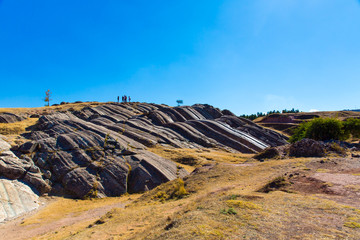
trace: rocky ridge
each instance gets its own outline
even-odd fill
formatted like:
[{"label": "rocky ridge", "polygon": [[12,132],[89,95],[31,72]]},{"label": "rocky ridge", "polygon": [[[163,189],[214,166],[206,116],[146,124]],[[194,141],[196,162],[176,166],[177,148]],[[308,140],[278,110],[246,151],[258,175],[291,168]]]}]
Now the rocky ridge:
[{"label": "rocky ridge", "polygon": [[[24,179],[41,194],[47,192],[51,194],[81,198],[92,197],[118,196],[127,192],[140,192],[152,189],[162,183],[188,174],[185,170],[169,160],[160,157],[146,150],[146,148],[159,144],[180,148],[193,148],[214,147],[236,152],[255,153],[267,148],[286,144],[286,137],[273,131],[261,127],[248,120],[237,117],[228,110],[223,111],[208,105],[198,105],[179,107],[170,107],[163,105],[139,103],[115,104],[111,103],[94,107],[87,107],[79,111],[63,111],[41,116],[39,120],[30,133],[23,135],[30,141],[20,146],[11,148],[18,158],[0,157],[1,164],[5,166],[20,166],[21,170],[2,171],[1,175],[10,179]],[[14,158],[18,162],[12,165]]]}]

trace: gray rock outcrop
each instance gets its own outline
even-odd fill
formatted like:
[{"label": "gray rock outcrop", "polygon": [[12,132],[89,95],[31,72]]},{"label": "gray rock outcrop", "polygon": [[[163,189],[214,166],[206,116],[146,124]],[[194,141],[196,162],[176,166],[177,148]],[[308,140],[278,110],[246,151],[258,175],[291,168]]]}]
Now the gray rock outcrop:
[{"label": "gray rock outcrop", "polygon": [[49,192],[51,188],[49,184],[43,179],[41,172],[38,166],[35,165],[31,158],[24,156],[21,158],[18,157],[10,150],[11,146],[7,142],[0,138],[0,177],[12,180],[20,180],[28,184],[38,190],[38,193],[41,194]]},{"label": "gray rock outcrop", "polygon": [[19,116],[15,114],[9,113],[0,113],[0,123],[12,123],[24,120],[24,118]]},{"label": "gray rock outcrop", "polygon": [[[26,160],[24,159],[19,159],[10,149],[10,145],[0,137],[0,222],[12,219],[35,209],[39,206],[38,201],[38,194],[44,193],[50,191],[50,187],[41,176],[39,168],[33,163],[31,159]],[[37,188],[40,192],[34,189]]]},{"label": "gray rock outcrop", "polygon": [[15,218],[33,210],[37,209],[39,206],[38,197],[29,186],[17,180],[12,180],[4,179],[0,178],[0,223]]},{"label": "gray rock outcrop", "polygon": [[323,144],[321,142],[306,138],[292,144],[291,145],[289,151],[289,156],[300,157],[321,157],[325,156],[325,148]]},{"label": "gray rock outcrop", "polygon": [[268,147],[286,144],[286,137],[273,131],[261,127],[248,120],[237,117],[229,111],[223,111],[208,105],[200,104],[175,108],[162,105],[139,103],[126,104],[107,104],[94,107],[87,107],[79,111],[57,112],[39,117],[37,125],[33,127],[31,132],[23,135],[30,141],[13,149],[19,160],[4,158],[7,170],[0,173],[10,179],[21,179],[29,183],[41,193],[48,191],[52,194],[63,195],[80,198],[89,197],[118,196],[127,192],[142,192],[153,188],[162,183],[188,174],[183,168],[179,167],[173,162],[158,156],[145,149],[158,144],[181,148],[193,148],[214,147],[246,153],[256,153]]}]

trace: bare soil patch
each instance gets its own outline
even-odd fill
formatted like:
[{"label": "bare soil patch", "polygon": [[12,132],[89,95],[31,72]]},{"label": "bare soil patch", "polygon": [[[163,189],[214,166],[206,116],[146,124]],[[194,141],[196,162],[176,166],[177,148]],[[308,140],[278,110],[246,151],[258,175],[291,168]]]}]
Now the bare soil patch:
[{"label": "bare soil patch", "polygon": [[38,210],[31,213],[22,217],[6,223],[0,226],[0,239],[9,239],[16,240],[29,239],[34,237],[38,237],[45,234],[53,232],[58,232],[56,231],[80,222],[95,221],[108,212],[112,209],[117,208],[125,208],[125,202],[119,202],[110,204],[103,206],[98,207],[77,213],[73,213],[67,214],[58,219],[51,221],[46,221],[46,219],[40,219],[41,221],[37,223],[29,224],[24,224],[27,219],[39,213],[43,209],[47,207],[51,203],[55,201],[62,201],[60,200],[48,199],[43,207]]},{"label": "bare soil patch", "polygon": [[335,201],[339,203],[355,207],[360,207],[360,167],[359,169],[360,162],[358,159],[348,158],[327,158],[323,159],[315,160],[309,162],[303,170],[286,173],[284,177],[285,177],[289,184],[285,186],[281,186],[279,190],[302,193],[307,195],[316,194],[320,197]]}]

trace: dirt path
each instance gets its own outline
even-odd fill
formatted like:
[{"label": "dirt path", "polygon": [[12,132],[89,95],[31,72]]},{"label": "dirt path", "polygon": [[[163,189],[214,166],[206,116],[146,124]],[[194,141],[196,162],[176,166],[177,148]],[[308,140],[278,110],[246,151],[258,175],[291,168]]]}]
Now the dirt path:
[{"label": "dirt path", "polygon": [[0,239],[17,240],[27,239],[48,233],[64,227],[72,225],[83,221],[94,220],[94,221],[102,216],[112,209],[115,208],[124,208],[126,204],[122,203],[113,204],[85,211],[80,214],[70,214],[65,217],[55,221],[50,222],[46,224],[33,224],[25,226],[21,225],[24,220],[38,212],[39,211],[35,211],[25,216],[15,219],[4,224],[0,226]]}]

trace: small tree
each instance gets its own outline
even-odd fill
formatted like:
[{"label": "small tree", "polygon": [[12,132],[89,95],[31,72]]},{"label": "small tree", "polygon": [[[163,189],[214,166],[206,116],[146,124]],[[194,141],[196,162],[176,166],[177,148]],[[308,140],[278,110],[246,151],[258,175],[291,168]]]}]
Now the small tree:
[{"label": "small tree", "polygon": [[51,93],[50,90],[48,90],[45,92],[46,96],[44,100],[47,104],[47,106],[50,106],[50,100],[53,100],[49,98],[51,97]]}]

